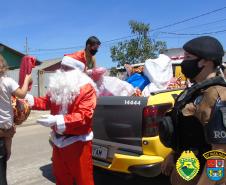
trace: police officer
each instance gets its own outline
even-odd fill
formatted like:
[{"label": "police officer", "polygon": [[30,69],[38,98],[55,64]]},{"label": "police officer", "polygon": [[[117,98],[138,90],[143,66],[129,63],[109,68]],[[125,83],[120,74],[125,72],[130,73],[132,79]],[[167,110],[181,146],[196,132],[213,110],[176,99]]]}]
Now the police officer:
[{"label": "police officer", "polygon": [[[203,153],[212,150],[221,150],[226,152],[226,145],[220,136],[216,142],[207,141],[205,129],[209,122],[211,117],[211,113],[213,110],[216,103],[219,98],[223,101],[226,101],[226,87],[217,85],[213,85],[199,92],[188,102],[178,111],[173,115],[178,121],[174,135],[175,143],[175,147],[172,147],[173,151],[166,157],[162,165],[162,173],[171,176],[171,183],[174,185],[201,185],[224,184],[226,180],[221,178],[221,182],[216,182],[209,179],[206,173],[206,161],[203,156]],[[224,52],[222,45],[217,39],[209,36],[203,36],[191,40],[184,44],[183,48],[184,50],[184,59],[181,65],[183,74],[194,84],[200,84],[208,79],[212,79],[217,76],[219,67],[222,63]],[[183,180],[176,171],[175,163],[184,150],[192,150],[200,162],[200,169],[198,175],[190,181]],[[217,122],[213,123],[217,125]],[[177,104],[177,100],[175,104]]]}]

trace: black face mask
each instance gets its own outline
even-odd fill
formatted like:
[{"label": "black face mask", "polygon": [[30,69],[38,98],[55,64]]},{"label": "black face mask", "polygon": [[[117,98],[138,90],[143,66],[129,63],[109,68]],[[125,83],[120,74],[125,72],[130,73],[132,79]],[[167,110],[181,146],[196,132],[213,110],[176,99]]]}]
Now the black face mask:
[{"label": "black face mask", "polygon": [[99,50],[95,49],[97,50],[91,49],[89,51],[92,56],[94,56],[97,52]]},{"label": "black face mask", "polygon": [[197,59],[189,60],[183,60],[183,63],[182,61],[181,66],[182,72],[185,76],[186,77],[190,79],[193,79],[194,78],[202,71],[203,67],[200,68],[198,65],[198,62],[202,59],[198,58]]}]

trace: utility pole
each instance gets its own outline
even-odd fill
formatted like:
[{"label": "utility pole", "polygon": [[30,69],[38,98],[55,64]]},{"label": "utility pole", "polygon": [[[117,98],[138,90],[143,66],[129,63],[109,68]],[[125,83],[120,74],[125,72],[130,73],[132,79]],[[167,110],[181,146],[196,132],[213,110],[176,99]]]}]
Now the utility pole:
[{"label": "utility pole", "polygon": [[26,36],[25,49],[25,54],[28,55],[29,49],[28,44],[28,40]]}]

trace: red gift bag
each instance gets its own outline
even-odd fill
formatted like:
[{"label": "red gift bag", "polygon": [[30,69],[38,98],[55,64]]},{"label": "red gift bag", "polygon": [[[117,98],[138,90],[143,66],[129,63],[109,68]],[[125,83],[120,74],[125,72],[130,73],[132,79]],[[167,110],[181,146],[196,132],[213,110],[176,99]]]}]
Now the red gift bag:
[{"label": "red gift bag", "polygon": [[[36,61],[35,57],[31,56],[24,56],[22,59],[20,67],[19,78],[19,83],[20,87],[22,87],[24,82],[24,80],[27,74],[31,74],[32,70],[33,67],[34,69],[36,62]],[[28,90],[30,91],[32,86],[32,82],[30,85],[29,83],[29,87]]]}]

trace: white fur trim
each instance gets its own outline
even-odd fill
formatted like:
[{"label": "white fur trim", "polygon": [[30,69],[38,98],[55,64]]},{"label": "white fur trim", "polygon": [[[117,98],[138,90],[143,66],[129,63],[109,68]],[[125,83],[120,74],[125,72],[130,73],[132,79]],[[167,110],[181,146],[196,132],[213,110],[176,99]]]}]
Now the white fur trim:
[{"label": "white fur trim", "polygon": [[95,82],[85,73],[82,71],[76,69],[72,71],[69,71],[75,75],[73,79],[78,78],[78,81],[77,86],[80,88],[87,84],[90,84],[95,90],[98,95],[98,89]]},{"label": "white fur trim", "polygon": [[51,138],[50,138],[54,145],[55,145],[60,148],[63,148],[76,142],[81,141],[83,142],[90,141],[92,140],[94,136],[93,137],[93,132],[91,132],[85,135],[75,136],[70,137],[68,138],[62,135],[62,137],[58,137],[58,139],[53,131],[51,133]]},{"label": "white fur trim", "polygon": [[74,68],[75,69],[77,68],[81,70],[82,71],[84,71],[85,67],[85,64],[82,62],[73,58],[68,56],[64,56],[62,60],[61,65],[63,65]]},{"label": "white fur trim", "polygon": [[34,99],[33,95],[29,94],[26,94],[25,99],[27,100],[30,107],[34,106]]},{"label": "white fur trim", "polygon": [[61,134],[65,131],[66,127],[64,119],[64,116],[62,115],[55,115],[57,122],[56,120],[57,129],[57,133]]},{"label": "white fur trim", "polygon": [[85,85],[87,84],[91,84],[97,92],[97,88],[96,85],[92,79],[86,74],[84,72],[80,72],[76,71],[81,74],[78,75],[80,76],[79,80],[79,84],[78,85],[80,88]]}]

